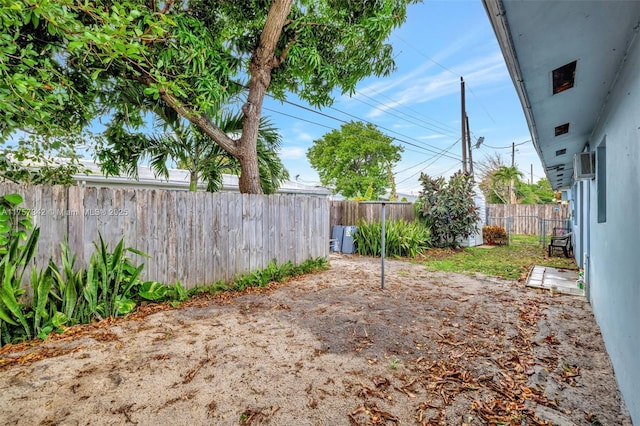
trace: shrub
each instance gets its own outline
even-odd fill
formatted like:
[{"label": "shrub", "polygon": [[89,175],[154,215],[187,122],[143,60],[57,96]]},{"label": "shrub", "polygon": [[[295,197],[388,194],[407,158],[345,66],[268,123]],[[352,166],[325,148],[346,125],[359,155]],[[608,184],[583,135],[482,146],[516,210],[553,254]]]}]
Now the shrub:
[{"label": "shrub", "polygon": [[[30,303],[25,300],[26,292],[21,286],[25,269],[33,257],[39,234],[39,228],[32,230],[24,246],[18,243],[22,235],[11,231],[11,227],[3,226],[10,217],[6,208],[0,208],[0,229],[5,247],[0,247],[0,277],[2,281],[0,288],[0,346],[35,337],[45,338],[51,332],[61,330],[63,326],[90,322],[94,319],[119,316],[130,312],[136,307],[138,288],[142,282],[138,279],[144,265],[136,266],[126,253],[147,255],[134,249],[125,247],[122,238],[113,251],[109,251],[101,236],[87,268],[76,267],[76,257],[70,250],[67,241],[60,244],[62,254],[60,267],[50,260],[47,267],[39,270],[33,267],[30,276],[32,295]],[[30,220],[22,219],[23,226],[30,225]]]},{"label": "shrub", "polygon": [[[385,256],[406,257],[414,257],[421,252],[430,246],[430,232],[428,227],[423,223],[416,221],[408,222],[403,220],[393,221],[387,220],[385,223]],[[357,253],[362,255],[377,256],[381,256],[381,222],[376,222],[369,224],[361,220],[357,228],[357,231],[354,237],[357,249]]]},{"label": "shrub", "polygon": [[17,339],[31,339],[33,329],[29,320],[23,298],[26,292],[21,286],[23,278],[30,262],[34,257],[39,234],[39,228],[33,228],[28,211],[19,207],[23,200],[19,194],[8,194],[0,197],[0,346],[5,342]]},{"label": "shrub", "polygon": [[459,239],[464,239],[476,232],[479,218],[478,210],[473,199],[474,189],[474,179],[470,174],[460,172],[453,174],[447,183],[443,177],[434,179],[423,173],[420,178],[423,189],[416,204],[416,210],[419,217],[427,223],[431,230],[431,242],[435,247],[452,248],[459,246]]},{"label": "shrub", "polygon": [[484,226],[482,230],[483,234],[483,243],[491,245],[506,245],[508,242],[508,236],[506,231],[504,227],[498,226]]}]

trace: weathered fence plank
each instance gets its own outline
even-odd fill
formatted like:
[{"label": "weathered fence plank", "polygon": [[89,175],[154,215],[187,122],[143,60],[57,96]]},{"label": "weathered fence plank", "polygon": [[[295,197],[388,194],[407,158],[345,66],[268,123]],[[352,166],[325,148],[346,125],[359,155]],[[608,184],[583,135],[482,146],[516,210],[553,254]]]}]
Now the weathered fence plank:
[{"label": "weathered fence plank", "polygon": [[40,227],[41,233],[34,264],[44,268],[50,258],[59,264],[60,256],[60,243],[68,239],[71,250],[77,255],[77,265],[87,264],[95,248],[93,244],[100,232],[111,251],[123,236],[126,246],[135,248],[150,255],[148,259],[133,255],[129,256],[145,263],[143,278],[172,284],[179,280],[187,287],[210,284],[219,280],[228,281],[235,276],[264,268],[275,258],[279,265],[289,261],[298,264],[311,258],[326,257],[329,251],[328,223],[330,206],[328,200],[322,198],[282,194],[265,196],[228,193],[191,193],[183,191],[115,189],[109,188],[18,185],[11,183],[0,183],[1,194],[20,193],[25,200],[22,207],[31,212],[34,225]]},{"label": "weathered fence plank", "polygon": [[[381,209],[380,205],[374,204],[366,204],[355,201],[331,201],[330,215],[326,232],[329,234],[334,225],[344,225],[346,226],[357,225],[361,219],[368,223],[376,222],[381,220]],[[411,204],[390,204],[386,206],[386,216],[388,220],[400,220],[411,221],[415,220],[414,206]]]},{"label": "weathered fence plank", "polygon": [[553,226],[562,226],[569,218],[569,206],[557,204],[533,205],[509,205],[491,204],[487,206],[487,224],[501,226],[514,234],[534,235],[542,233],[541,224],[548,223],[553,225],[544,229],[545,233],[549,236]]}]

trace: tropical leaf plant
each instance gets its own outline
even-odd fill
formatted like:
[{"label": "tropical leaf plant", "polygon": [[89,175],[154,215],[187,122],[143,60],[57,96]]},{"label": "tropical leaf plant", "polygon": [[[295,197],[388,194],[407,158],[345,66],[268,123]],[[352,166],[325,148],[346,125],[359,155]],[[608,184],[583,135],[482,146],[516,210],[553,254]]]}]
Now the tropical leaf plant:
[{"label": "tropical leaf plant", "polygon": [[35,267],[32,269],[30,282],[33,290],[32,311],[32,323],[34,334],[41,337],[48,334],[45,330],[48,325],[47,323],[52,316],[51,307],[53,306],[50,302],[49,296],[53,282],[50,270],[46,269],[39,271]]},{"label": "tropical leaf plant", "polygon": [[145,264],[136,267],[126,253],[132,253],[145,257],[149,257],[145,253],[130,247],[124,247],[124,237],[119,241],[112,252],[109,252],[108,247],[99,233],[99,241],[93,243],[96,249],[91,258],[83,293],[91,311],[98,318],[115,317],[129,313],[135,308],[136,304],[133,298],[137,293],[137,286],[141,284],[140,276]]},{"label": "tropical leaf plant", "polygon": [[86,300],[81,297],[85,284],[85,269],[76,267],[76,255],[71,252],[67,241],[60,243],[62,268],[60,270],[54,262],[50,260],[48,266],[48,270],[52,277],[53,283],[49,296],[51,300],[55,305],[56,311],[64,314],[68,320],[67,325],[72,325],[78,323],[86,323],[90,321],[92,317]]},{"label": "tropical leaf plant", "polygon": [[[415,257],[424,250],[430,247],[430,230],[425,224],[417,221],[410,221],[399,220],[395,221],[389,220],[385,220],[385,256],[390,257]],[[382,252],[382,223],[379,221],[368,224],[364,220],[360,220],[354,238],[357,253],[362,255],[375,256],[380,256]]]},{"label": "tropical leaf plant", "polygon": [[167,296],[167,286],[159,282],[153,281],[145,281],[140,285],[139,290],[139,296],[147,300],[154,301],[159,301],[164,300]]}]

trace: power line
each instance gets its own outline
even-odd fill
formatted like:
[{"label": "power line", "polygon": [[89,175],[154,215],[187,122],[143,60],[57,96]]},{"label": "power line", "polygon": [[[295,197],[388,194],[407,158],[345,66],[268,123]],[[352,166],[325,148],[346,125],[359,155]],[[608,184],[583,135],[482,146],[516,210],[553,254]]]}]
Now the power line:
[{"label": "power line", "polygon": [[[434,156],[427,158],[427,159],[407,168],[394,173],[394,175],[399,175],[397,174],[403,173],[423,164],[428,162],[432,160],[436,156]],[[455,141],[452,145],[445,149],[445,151],[449,151],[455,147],[456,145],[460,140],[460,137],[459,139]]]},{"label": "power line", "polygon": [[[432,159],[434,160],[417,172],[413,174],[399,182],[396,183],[396,185],[401,184],[413,178],[419,173],[420,173],[425,169],[430,166],[434,164],[441,156],[439,157],[433,157],[424,161],[424,162],[420,163],[405,170],[406,171]],[[448,147],[447,150],[448,151],[454,148],[460,140],[459,138],[458,140]],[[394,175],[396,175],[402,172],[397,172],[399,173],[394,173]],[[455,164],[454,167],[456,167]]]},{"label": "power line", "polygon": [[[430,119],[438,123],[442,124],[442,126],[422,120],[418,117],[414,117],[392,106],[388,105],[360,92],[356,92],[356,96],[362,96],[374,102],[383,106],[385,110],[372,106],[373,107],[386,113],[386,110],[391,109],[399,112],[399,113],[424,124],[429,127],[420,126],[420,125],[412,121],[405,119],[404,120],[429,130],[440,132],[444,131],[446,133],[457,134],[457,130],[450,126],[435,119],[431,118]],[[393,102],[395,102],[393,99],[373,89],[368,89],[374,92],[379,96],[383,96]],[[354,100],[364,103],[364,102],[356,97],[355,96]],[[411,110],[420,116],[424,114]],[[371,106],[370,104],[365,103],[367,105]]]},{"label": "power line", "polygon": [[[400,37],[396,34],[393,35],[409,47],[415,51],[421,56],[427,59],[444,70],[458,77],[462,77],[461,73],[457,73],[449,68],[438,62],[415,47]],[[495,121],[484,105],[479,99],[474,92],[471,87],[467,83],[467,87],[473,96],[479,103],[481,107],[494,124],[496,123]]]},{"label": "power line", "polygon": [[520,146],[528,143],[532,141],[530,140],[528,140],[514,145],[512,145],[501,147],[495,147],[490,145],[484,144],[483,147],[485,147],[493,149],[512,149],[513,146]]},{"label": "power line", "polygon": [[[358,120],[369,123],[383,129],[401,136],[404,138],[412,139],[419,144],[425,144],[423,146],[407,141],[406,139],[394,138],[398,142],[415,147],[434,154],[440,154],[443,150],[428,144],[422,142],[396,131],[378,125],[360,117],[332,108],[333,109]],[[273,99],[318,115],[340,122],[344,124],[348,123],[347,121],[322,112],[304,105],[287,100],[278,99],[272,95],[267,93],[267,96]],[[278,113],[292,118],[319,125],[326,128],[330,128],[329,126],[323,125],[288,114],[263,107],[263,109]],[[238,82],[233,82],[236,84],[248,90],[248,87]],[[450,155],[444,155],[447,157],[459,161],[460,159]]]},{"label": "power line", "polygon": [[[279,100],[282,102],[331,119],[335,120],[344,124],[349,123],[346,121],[325,113],[323,113],[312,108],[287,100]],[[416,147],[435,154],[439,154],[444,151],[431,145],[425,144],[425,146],[410,142],[405,139],[396,138],[392,138],[401,143]],[[419,141],[395,131],[375,124],[367,120],[351,114],[345,113],[346,114],[361,121],[369,123],[383,129],[402,136],[402,137],[412,139],[419,143],[423,142]],[[460,159],[454,156],[448,155],[444,155],[447,157],[459,161]],[[274,96],[268,95],[272,98],[278,100]],[[296,118],[295,116],[289,115],[289,117]],[[324,124],[323,127],[327,127]],[[275,112],[274,110],[270,110]]]},{"label": "power line", "polygon": [[[330,107],[332,109],[336,111],[351,117],[359,120],[373,125],[381,129],[385,130],[389,132],[394,133],[403,137],[408,138],[418,143],[422,143],[426,146],[421,146],[422,149],[428,150],[432,152],[430,147],[440,152],[443,150],[430,144],[427,144],[412,137],[407,136],[403,134],[392,129],[387,128],[383,126],[380,126],[374,123],[349,113],[340,110],[336,108]],[[401,141],[400,139],[395,138],[396,140]]]},{"label": "power line", "polygon": [[[459,158],[443,154],[447,151],[437,151],[423,146],[417,145],[402,139],[393,138],[393,140],[421,149],[427,152],[433,153],[436,155],[443,155],[454,160],[459,161]],[[265,107],[262,108],[268,111],[303,121],[312,124],[320,126],[334,131],[334,128],[314,121],[305,119],[289,114],[279,111],[275,110]],[[320,114],[322,115],[344,123],[348,123],[347,121],[322,113]],[[375,140],[370,138],[362,138],[368,140]],[[311,112],[316,112],[314,111],[310,109]]]},{"label": "power line", "polygon": [[271,112],[275,113],[302,121],[322,127],[332,130],[334,129],[333,127],[309,120],[279,111],[271,109],[267,107],[264,107],[261,109]]},{"label": "power line", "polygon": [[449,72],[459,77],[461,76],[442,64],[438,62],[418,49],[396,34],[393,34],[394,38],[395,37],[412,49],[421,56],[425,58],[430,61],[444,70]]}]

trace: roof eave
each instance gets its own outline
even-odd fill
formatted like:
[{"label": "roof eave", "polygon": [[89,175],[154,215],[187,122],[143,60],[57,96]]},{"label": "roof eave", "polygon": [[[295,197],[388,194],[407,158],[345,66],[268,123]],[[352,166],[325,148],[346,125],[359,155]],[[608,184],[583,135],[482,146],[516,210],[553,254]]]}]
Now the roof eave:
[{"label": "roof eave", "polygon": [[[504,9],[502,0],[482,0],[502,53],[511,78],[523,108],[523,110],[531,136],[533,145],[540,159],[544,159],[540,148],[536,126],[519,63],[511,35],[509,25],[506,19],[506,13]],[[545,167],[545,174],[550,181],[548,174]]]}]

